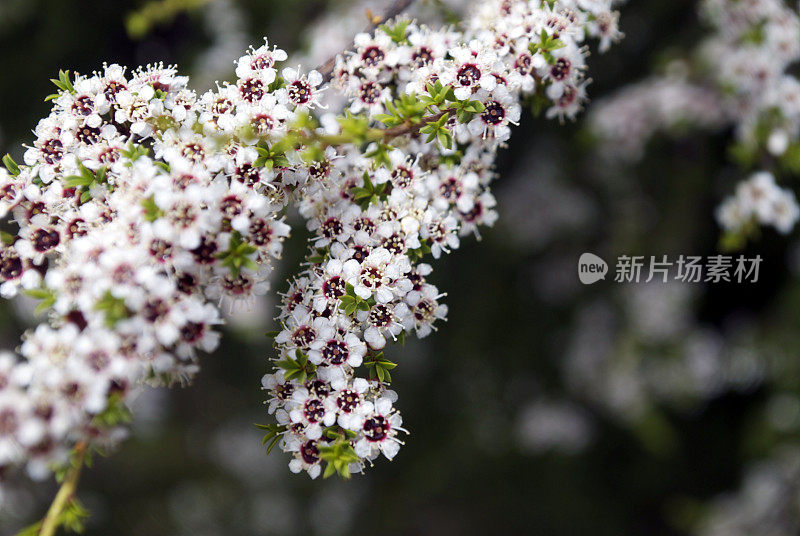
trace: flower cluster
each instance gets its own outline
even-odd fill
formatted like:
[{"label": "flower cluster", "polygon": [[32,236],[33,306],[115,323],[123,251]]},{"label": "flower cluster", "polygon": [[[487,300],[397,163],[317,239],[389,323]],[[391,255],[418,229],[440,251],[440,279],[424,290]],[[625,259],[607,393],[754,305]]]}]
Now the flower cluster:
[{"label": "flower cluster", "polygon": [[288,228],[280,215],[294,186],[282,171],[292,154],[281,156],[277,165],[267,166],[268,151],[259,145],[292,120],[300,105],[286,88],[267,89],[277,76],[274,64],[286,54],[265,45],[238,61],[245,79],[196,98],[172,67],[148,66],[129,75],[115,64],[90,77],[60,75],[53,112],[36,127],[37,138],[25,154],[23,166],[6,159],[8,169],[0,175],[3,215],[11,213],[18,232],[4,235],[0,256],[0,293],[9,298],[23,290],[50,311],[50,322],[25,335],[20,361],[5,356],[0,374],[1,467],[26,461],[31,474],[40,475],[66,460],[74,444],[115,440],[121,431],[114,426],[139,385],[188,381],[197,370],[196,351],[213,351],[219,339],[213,328],[221,322],[217,306],[223,301],[238,301],[266,291],[272,260],[279,257]]},{"label": "flower cluster", "polygon": [[[658,76],[622,91],[595,109],[592,124],[606,154],[628,159],[641,157],[643,147],[649,137],[662,130],[680,130],[688,125],[705,129],[715,129],[727,125],[734,127],[735,141],[731,147],[731,155],[739,166],[747,170],[760,168],[777,176],[781,173],[795,174],[800,170],[800,84],[793,70],[800,57],[800,19],[797,12],[782,0],[755,0],[744,2],[733,0],[705,0],[700,4],[701,16],[712,28],[712,34],[694,50],[690,61],[672,63],[668,76]],[[728,215],[721,220],[726,230],[743,231],[745,227],[730,220],[736,218],[733,202],[726,202],[718,212]],[[758,220],[789,232],[795,221],[788,215],[786,228],[769,218]],[[735,242],[743,242],[748,236],[730,236]],[[781,203],[791,203],[787,197]]]},{"label": "flower cluster", "polygon": [[25,464],[35,477],[66,464],[73,449],[112,444],[121,437],[128,404],[140,385],[187,382],[197,370],[197,350],[212,351],[218,343],[219,306],[244,301],[267,290],[272,261],[279,257],[289,229],[281,217],[290,203],[298,206],[312,236],[307,266],[292,282],[281,307],[273,372],[262,379],[278,424],[265,425],[268,440],[293,454],[290,469],[318,473],[349,475],[380,454],[392,459],[401,444],[402,420],[394,405],[397,396],[387,388],[395,364],[382,355],[386,344],[412,333],[425,337],[446,314],[439,290],[425,280],[432,268],[421,260],[457,249],[460,239],[497,219],[489,186],[495,154],[521,116],[520,99],[528,96],[559,118],[574,117],[585,101],[586,37],[598,37],[602,48],[620,36],[610,0],[553,1],[487,0],[478,5],[464,32],[430,29],[403,19],[356,37],[354,49],[336,60],[334,85],[348,102],[344,113],[318,115],[329,95],[322,72],[279,66],[288,55],[266,43],[236,60],[236,79],[198,97],[172,67],[153,65],[129,73],[115,64],[87,77],[60,73],[51,116],[41,121],[21,166],[6,156],[0,178],[0,212],[11,217],[14,233],[3,233],[0,249],[0,294],[10,298],[22,291],[40,301],[50,320],[25,335],[19,357],[4,353],[0,362],[0,469]]},{"label": "flower cluster", "polygon": [[759,172],[737,186],[736,195],[728,198],[721,204],[717,211],[717,218],[721,227],[728,231],[739,232],[748,225],[758,224],[772,226],[785,235],[793,228],[800,216],[800,208],[794,194],[791,190],[780,188],[775,182],[774,176],[768,172]]},{"label": "flower cluster", "polygon": [[329,147],[315,172],[326,180],[311,182],[299,207],[312,234],[309,267],[295,279],[285,295],[278,319],[282,328],[275,334],[276,370],[262,379],[278,424],[268,425],[265,440],[293,454],[289,468],[318,476],[326,462],[325,474],[357,472],[381,454],[392,459],[402,443],[402,420],[393,405],[398,396],[387,388],[395,364],[384,356],[385,345],[413,333],[424,338],[446,314],[439,290],[425,280],[432,267],[421,261],[428,253],[435,258],[458,247],[462,237],[496,221],[495,201],[489,190],[496,151],[510,137],[510,126],[520,119],[522,97],[530,96],[548,104],[548,116],[574,117],[584,101],[586,48],[582,44],[588,35],[611,41],[619,36],[609,2],[530,2],[493,0],[480,3],[462,34],[448,29],[437,31],[405,21],[357,36],[351,53],[338,57],[333,77],[348,99],[344,106],[348,119],[329,127],[330,136],[367,128],[351,114],[362,114],[362,122],[386,126],[364,151]]},{"label": "flower cluster", "polygon": [[708,130],[717,130],[726,120],[716,91],[688,82],[685,65],[675,61],[668,75],[645,80],[622,89],[614,94],[612,98],[598,103],[591,114],[591,126],[597,139],[602,157],[607,160],[633,162],[643,157],[647,142],[661,132],[677,131],[689,124]]}]

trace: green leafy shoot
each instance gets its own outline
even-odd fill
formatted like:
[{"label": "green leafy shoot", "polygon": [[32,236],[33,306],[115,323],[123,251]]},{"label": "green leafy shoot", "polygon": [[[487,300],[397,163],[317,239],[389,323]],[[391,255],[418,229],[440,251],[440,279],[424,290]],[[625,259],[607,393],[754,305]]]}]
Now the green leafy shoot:
[{"label": "green leafy shoot", "polygon": [[430,122],[420,129],[420,133],[428,135],[425,143],[429,143],[436,140],[446,149],[451,149],[453,145],[453,138],[451,133],[446,124],[450,114],[444,113],[438,120]]},{"label": "green leafy shoot", "polygon": [[262,142],[260,142],[255,148],[259,155],[253,165],[255,167],[263,167],[270,171],[275,167],[289,167],[289,161],[280,147],[274,146],[271,148]]},{"label": "green leafy shoot", "polygon": [[447,101],[452,102],[457,100],[454,93],[454,88],[450,85],[444,85],[438,80],[434,83],[430,83],[425,87],[429,95],[424,95],[420,98],[420,102],[427,108],[441,109],[445,107]]},{"label": "green leafy shoot", "polygon": [[[70,79],[68,70],[59,70],[59,75],[58,79],[51,79],[51,82],[62,92],[66,92],[71,94],[75,94],[76,92]],[[59,97],[60,93],[56,93],[58,94],[53,94],[46,97],[46,101],[52,100]]]},{"label": "green leafy shoot", "polygon": [[339,117],[338,121],[340,125],[342,134],[350,139],[354,145],[358,145],[362,144],[367,140],[370,129],[368,119],[362,115],[354,115],[350,112],[346,110],[344,117]]},{"label": "green leafy shoot", "polygon": [[355,314],[356,311],[367,311],[375,304],[375,300],[371,297],[365,300],[356,294],[353,285],[346,283],[345,287],[346,291],[345,295],[340,298],[339,308],[347,315],[351,316]]},{"label": "green leafy shoot", "polygon": [[53,290],[42,287],[43,288],[25,290],[24,293],[28,296],[37,300],[41,300],[33,312],[38,315],[50,308],[54,305],[58,295]]},{"label": "green leafy shoot", "polygon": [[97,171],[93,172],[89,169],[79,162],[80,175],[72,175],[63,178],[66,188],[79,188],[82,193],[80,200],[82,204],[88,201],[92,198],[91,190],[98,186],[107,184],[107,174],[105,166],[99,167]]},{"label": "green leafy shoot", "polygon": [[474,114],[484,112],[485,106],[479,101],[466,100],[464,101],[458,101],[454,103],[454,107],[458,121],[461,123],[468,123],[474,116]]},{"label": "green leafy shoot", "polygon": [[102,412],[94,416],[92,420],[92,425],[100,427],[109,428],[130,422],[132,415],[130,411],[124,403],[118,394],[114,394],[109,399],[108,405]]},{"label": "green leafy shoot", "polygon": [[257,252],[257,247],[243,240],[240,233],[234,231],[231,235],[229,242],[229,249],[216,255],[216,258],[220,259],[223,266],[228,267],[233,278],[238,278],[243,267],[255,271],[258,267],[257,263],[250,256]]},{"label": "green leafy shoot", "polygon": [[[382,141],[377,141],[371,149],[365,153],[365,156],[372,159],[375,167],[385,166],[390,168],[391,164],[390,154],[394,147]],[[386,186],[384,184],[379,186]]]},{"label": "green leafy shoot", "polygon": [[370,377],[376,379],[382,383],[391,383],[391,375],[388,371],[395,368],[397,364],[390,361],[385,358],[383,352],[367,357],[363,364],[368,367]]},{"label": "green leafy shoot", "polygon": [[407,29],[410,23],[409,19],[405,19],[394,22],[396,23],[392,26],[385,24],[379,28],[390,37],[396,44],[408,44],[407,33]]},{"label": "green leafy shoot", "polygon": [[288,357],[285,359],[277,361],[276,365],[285,371],[284,376],[286,380],[295,380],[301,383],[305,382],[308,378],[313,376],[316,370],[316,366],[308,360],[307,355],[298,349],[295,352],[295,358]]},{"label": "green leafy shoot", "polygon": [[562,41],[549,35],[543,28],[540,35],[540,43],[531,43],[529,47],[530,52],[533,54],[540,52],[547,62],[551,65],[556,64],[556,57],[551,53],[555,50],[565,47],[567,45]]},{"label": "green leafy shoot", "polygon": [[390,183],[373,184],[370,179],[369,174],[365,172],[363,175],[363,185],[359,187],[353,187],[350,191],[354,201],[363,209],[367,209],[368,206],[373,203],[377,204],[387,198],[390,191]]},{"label": "green leafy shoot", "polygon": [[408,255],[412,262],[416,262],[420,260],[427,255],[431,253],[431,250],[428,239],[424,239],[420,241],[420,248],[412,249],[408,250]]},{"label": "green leafy shoot", "polygon": [[426,102],[421,100],[415,93],[405,94],[394,100],[386,101],[385,108],[387,113],[374,115],[374,118],[388,127],[394,127],[406,124],[417,124],[422,120],[427,106]]},{"label": "green leafy shoot", "polygon": [[121,155],[125,158],[132,162],[136,161],[140,157],[149,155],[149,149],[143,146],[135,144],[131,142],[128,145],[126,149],[121,151]]},{"label": "green leafy shoot", "polygon": [[118,322],[129,317],[130,313],[125,304],[124,299],[113,296],[110,291],[106,291],[105,295],[95,304],[95,310],[104,313],[106,325],[110,328],[114,328]]},{"label": "green leafy shoot", "polygon": [[337,441],[330,445],[319,447],[320,458],[327,462],[326,467],[323,473],[323,478],[328,478],[337,473],[342,479],[349,479],[351,475],[349,468],[350,463],[357,463],[359,459],[349,441],[343,439]]},{"label": "green leafy shoot", "polygon": [[287,429],[287,427],[283,425],[273,424],[263,424],[253,423],[256,427],[267,432],[262,439],[262,445],[267,445],[267,455],[269,455],[273,449],[280,440],[282,435]]},{"label": "green leafy shoot", "polygon": [[324,248],[317,248],[315,254],[308,256],[306,260],[310,263],[318,265],[323,263],[328,257],[330,253],[330,250],[328,246]]}]

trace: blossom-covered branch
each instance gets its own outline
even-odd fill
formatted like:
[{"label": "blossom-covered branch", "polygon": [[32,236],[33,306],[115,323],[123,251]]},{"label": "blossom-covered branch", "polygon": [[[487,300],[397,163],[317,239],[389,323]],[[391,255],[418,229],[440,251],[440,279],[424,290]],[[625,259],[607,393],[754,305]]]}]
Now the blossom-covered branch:
[{"label": "blossom-covered branch", "polygon": [[[237,59],[236,79],[198,97],[172,66],[152,65],[129,72],[114,64],[88,77],[60,73],[51,114],[36,126],[36,138],[19,165],[7,156],[0,174],[0,211],[11,216],[12,232],[4,233],[0,254],[0,293],[8,299],[22,292],[40,300],[49,320],[26,334],[18,356],[0,355],[0,471],[24,465],[35,478],[68,467],[76,444],[85,449],[115,445],[124,435],[128,404],[143,384],[187,383],[197,371],[197,353],[218,346],[219,307],[247,301],[268,289],[270,272],[289,230],[282,216],[289,205],[297,205],[313,237],[305,268],[293,279],[280,311],[273,371],[263,379],[277,423],[267,424],[265,440],[292,454],[291,470],[348,476],[382,453],[390,459],[397,453],[404,430],[389,383],[394,365],[382,352],[388,341],[429,334],[446,314],[441,292],[425,280],[432,267],[422,261],[459,247],[460,238],[497,219],[490,187],[494,157],[520,118],[523,98],[548,104],[548,116],[574,118],[585,100],[586,37],[599,37],[602,48],[620,36],[610,0],[484,0],[460,30],[433,30],[403,18],[356,37],[353,50],[336,59],[333,88],[325,88],[321,73],[282,65],[287,53],[265,43]],[[338,114],[325,106],[326,96],[343,95],[347,104]]]},{"label": "blossom-covered branch", "polygon": [[[535,96],[548,102],[551,116],[574,117],[584,100],[586,49],[581,45],[588,34],[611,40],[618,37],[615,24],[597,25],[597,20],[617,21],[607,2],[573,5],[530,2],[488,1],[478,5],[464,32],[436,31],[404,21],[356,36],[354,51],[338,59],[334,80],[349,98],[346,113],[364,115],[363,121],[387,125],[386,134],[402,134],[387,144],[387,139],[374,141],[363,151],[326,152],[323,181],[313,183],[299,206],[313,234],[307,269],[296,277],[285,296],[279,317],[282,329],[276,333],[276,371],[263,378],[277,423],[266,425],[265,442],[294,454],[289,467],[316,477],[319,473],[349,475],[382,454],[391,460],[398,452],[405,431],[394,404],[398,396],[387,388],[395,364],[384,355],[386,344],[412,334],[427,336],[448,311],[440,301],[443,294],[426,280],[432,266],[421,261],[429,255],[435,258],[458,247],[462,236],[478,233],[478,227],[496,221],[495,201],[489,190],[495,154],[520,118],[522,98]],[[357,131],[369,128],[365,122],[354,128],[351,118],[340,125]]]}]

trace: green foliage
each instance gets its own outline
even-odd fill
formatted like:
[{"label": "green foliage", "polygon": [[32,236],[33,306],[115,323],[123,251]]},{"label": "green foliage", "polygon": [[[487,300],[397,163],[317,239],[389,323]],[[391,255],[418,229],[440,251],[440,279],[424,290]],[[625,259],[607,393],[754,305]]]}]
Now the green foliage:
[{"label": "green foliage", "polygon": [[779,166],[787,173],[793,175],[800,175],[800,143],[795,142],[791,144],[783,154],[779,157]]},{"label": "green foliage", "polygon": [[723,252],[731,252],[743,250],[749,241],[759,238],[760,234],[760,227],[754,216],[739,229],[725,232],[720,237],[718,245],[718,249]]},{"label": "green foliage", "polygon": [[482,112],[485,110],[485,106],[479,101],[465,100],[463,101],[456,101],[454,104],[454,108],[457,118],[460,123],[468,123],[474,116],[474,114]]},{"label": "green foliage", "polygon": [[374,115],[374,118],[389,127],[395,127],[407,123],[416,124],[420,122],[428,105],[415,94],[402,94],[399,98],[387,102],[384,107],[388,113]]},{"label": "green foliage", "polygon": [[95,305],[95,310],[104,313],[106,325],[110,328],[114,328],[118,322],[130,316],[130,312],[126,307],[124,299],[113,296],[109,290],[104,295]]},{"label": "green foliage", "polygon": [[216,255],[216,258],[221,260],[222,266],[228,267],[233,278],[239,277],[242,268],[246,268],[255,271],[258,267],[256,261],[249,257],[258,250],[256,246],[244,241],[240,233],[235,230],[231,235],[229,242],[229,249]]},{"label": "green foliage", "polygon": [[435,107],[442,108],[447,101],[456,101],[453,87],[449,85],[445,86],[438,79],[436,82],[427,84],[426,89],[429,95],[423,95],[420,99],[423,104],[427,107]]},{"label": "green foliage", "polygon": [[92,199],[91,190],[98,186],[107,184],[107,176],[106,167],[102,166],[94,173],[79,162],[80,175],[73,175],[64,177],[63,181],[67,188],[79,188],[82,193],[80,199],[82,204]]},{"label": "green foliage", "polygon": [[371,297],[365,300],[356,294],[353,285],[347,282],[345,286],[346,294],[340,298],[339,308],[347,315],[352,316],[359,310],[363,311],[367,311],[375,304],[375,300]]},{"label": "green foliage", "polygon": [[262,424],[254,423],[255,426],[267,432],[262,439],[262,446],[267,445],[267,454],[268,456],[279,441],[281,436],[287,429],[287,427],[283,425],[273,424]]},{"label": "green foliage", "polygon": [[90,514],[77,498],[72,497],[66,504],[58,520],[58,524],[69,532],[78,533],[83,533],[85,529],[85,523]]},{"label": "green foliage", "polygon": [[452,134],[446,125],[449,116],[450,115],[444,112],[438,120],[428,122],[425,126],[420,129],[420,133],[427,134],[426,143],[429,143],[437,139],[441,146],[447,149],[451,149],[453,145],[453,139]]},{"label": "green foliage", "polygon": [[336,425],[325,428],[323,431],[323,435],[328,439],[333,441],[341,439],[352,439],[357,436],[356,432],[341,427],[341,426]]},{"label": "green foliage", "polygon": [[56,301],[57,295],[53,290],[43,287],[40,288],[24,290],[25,294],[30,297],[41,301],[37,306],[33,312],[37,315],[52,307]]},{"label": "green foliage", "polygon": [[728,154],[730,159],[740,167],[746,170],[752,168],[757,164],[759,157],[759,148],[749,143],[739,142],[730,145],[728,148]]},{"label": "green foliage", "polygon": [[325,248],[317,248],[315,254],[307,257],[307,261],[312,264],[322,264],[329,256],[330,249],[327,245]]},{"label": "green foliage", "polygon": [[762,20],[752,25],[750,29],[742,34],[741,39],[743,44],[747,44],[759,46],[763,44],[766,36],[765,33],[766,21]]},{"label": "green foliage", "polygon": [[0,231],[0,242],[1,242],[5,245],[11,245],[15,243],[17,238],[16,236],[12,234],[5,231]]},{"label": "green foliage", "polygon": [[130,422],[132,416],[130,411],[118,394],[113,394],[109,399],[107,406],[102,412],[95,415],[92,420],[92,424],[98,427],[109,428]]},{"label": "green foliage", "polygon": [[146,147],[130,142],[125,150],[121,150],[121,155],[125,158],[132,162],[136,161],[140,157],[149,155],[150,150]]},{"label": "green foliage", "polygon": [[284,376],[286,380],[295,380],[301,383],[305,382],[307,378],[311,377],[315,374],[316,366],[308,360],[307,355],[298,349],[295,352],[295,358],[287,357],[288,358],[275,362],[277,366],[285,371]]},{"label": "green foliage", "polygon": [[320,458],[327,462],[326,467],[323,473],[323,478],[327,478],[335,474],[337,474],[344,479],[349,479],[351,475],[349,468],[350,463],[357,463],[359,459],[349,441],[345,439],[340,439],[332,444],[319,447]]},{"label": "green foliage", "polygon": [[350,192],[354,200],[362,209],[366,210],[368,206],[372,203],[378,204],[380,201],[384,201],[388,197],[390,185],[388,182],[379,184],[372,183],[368,174],[364,172],[363,179],[363,186],[351,188]]},{"label": "green foliage", "polygon": [[422,239],[420,242],[420,247],[415,249],[409,249],[407,253],[409,257],[412,262],[417,262],[421,260],[424,256],[431,253],[431,250],[428,239]]},{"label": "green foliage", "polygon": [[369,130],[369,120],[363,115],[353,115],[350,111],[345,111],[345,115],[338,118],[341,129],[343,135],[349,138],[354,145],[359,145],[367,141]]},{"label": "green foliage", "polygon": [[[85,532],[85,524],[89,517],[88,511],[77,498],[73,497],[66,502],[55,523],[56,527],[63,527],[67,532],[79,534]],[[29,526],[17,533],[17,536],[37,536],[40,534],[43,522],[39,521]]]},{"label": "green foliage", "polygon": [[563,41],[547,34],[546,30],[542,29],[540,36],[540,43],[531,43],[529,46],[529,51],[533,54],[540,52],[547,62],[552,65],[555,64],[556,60],[552,53],[555,50],[565,47],[566,45]]},{"label": "green foliage", "polygon": [[390,154],[394,147],[382,141],[377,141],[372,149],[365,153],[365,156],[372,159],[376,167],[381,166],[390,167],[391,163]]},{"label": "green foliage", "polygon": [[128,34],[132,39],[141,39],[148,35],[156,26],[169,24],[181,13],[194,11],[206,5],[210,0],[151,0],[135,11],[128,14],[125,19],[125,27]]},{"label": "green foliage", "polygon": [[282,76],[278,75],[272,83],[268,87],[269,92],[274,92],[278,90],[286,87],[286,83],[284,78]]},{"label": "green foliage", "polygon": [[285,149],[277,145],[277,144],[270,148],[265,143],[261,142],[255,147],[259,155],[254,163],[254,167],[263,167],[270,171],[275,167],[285,167],[289,166],[289,162],[285,154]]},{"label": "green foliage", "polygon": [[380,353],[370,356],[365,360],[363,364],[368,367],[370,377],[376,379],[382,383],[391,383],[391,375],[389,371],[395,368],[397,364],[386,359],[382,351]]},{"label": "green foliage", "polygon": [[45,101],[53,100],[59,97],[60,92],[67,92],[71,94],[75,94],[76,92],[70,79],[68,70],[59,70],[59,75],[58,79],[51,79],[51,82],[61,91],[58,93],[49,95],[45,99]]},{"label": "green foliage", "polygon": [[525,97],[525,106],[530,109],[533,116],[538,117],[551,105],[551,101],[545,94],[543,85],[538,85],[535,92],[532,94]]},{"label": "green foliage", "polygon": [[10,155],[11,154],[7,154],[2,158],[2,162],[4,166],[8,171],[11,176],[18,176],[20,173],[20,169],[18,165]]},{"label": "green foliage", "polygon": [[37,521],[37,522],[19,531],[15,536],[39,536],[42,524],[42,521]]},{"label": "green foliage", "polygon": [[158,219],[164,216],[163,211],[159,208],[154,199],[152,194],[151,196],[141,201],[141,206],[143,207],[145,220],[149,222],[153,222]]},{"label": "green foliage", "polygon": [[309,146],[301,152],[300,151],[300,156],[306,164],[311,164],[315,162],[323,162],[326,158],[325,151],[319,144],[314,144]]},{"label": "green foliage", "polygon": [[409,44],[407,37],[407,29],[410,23],[409,19],[405,19],[396,21],[394,25],[385,24],[379,27],[396,43],[399,44]]}]

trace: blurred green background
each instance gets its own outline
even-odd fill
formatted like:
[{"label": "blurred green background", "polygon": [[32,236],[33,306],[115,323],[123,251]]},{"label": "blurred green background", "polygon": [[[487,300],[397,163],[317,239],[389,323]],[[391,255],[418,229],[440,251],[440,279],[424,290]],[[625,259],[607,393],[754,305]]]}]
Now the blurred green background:
[{"label": "blurred green background", "polygon": [[[432,281],[448,294],[449,318],[432,337],[389,350],[398,366],[393,383],[410,437],[395,462],[378,461],[373,469],[349,482],[312,480],[287,471],[288,458],[276,451],[267,458],[253,423],[267,421],[260,384],[271,350],[264,333],[273,329],[274,300],[232,318],[219,351],[203,358],[203,368],[192,388],[148,391],[138,400],[131,438],[112,457],[98,460],[81,483],[80,496],[92,512],[88,535],[293,535],[382,534],[457,535],[512,534],[567,535],[800,534],[797,437],[800,424],[800,377],[797,364],[800,251],[795,237],[780,237],[768,229],[744,254],[764,257],[757,285],[616,284],[611,278],[590,287],[581,286],[575,274],[579,254],[592,251],[613,264],[618,255],[715,255],[719,233],[712,210],[739,178],[724,153],[727,133],[654,139],[644,160],[632,168],[610,167],[594,152],[583,121],[564,125],[526,115],[501,157],[496,189],[500,222],[435,265]],[[231,79],[234,58],[264,37],[311,63],[337,50],[336,30],[364,26],[363,4],[309,0],[214,0],[166,1],[0,0],[0,152],[20,157],[37,121],[48,113],[49,80],[60,68],[89,73],[106,62],[134,66],[151,62],[177,63],[201,91],[218,79]],[[646,75],[657,64],[691,46],[703,32],[692,1],[639,0],[622,7],[621,27],[627,38],[607,54],[590,57],[591,95],[594,100]],[[0,517],[0,533],[8,534],[43,515],[55,485],[21,485]],[[14,347],[24,327],[35,321],[26,303],[1,304],[0,339],[6,348]],[[304,252],[306,236],[298,220],[273,290],[282,291]],[[446,19],[458,3],[425,1],[419,10]]]}]

